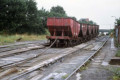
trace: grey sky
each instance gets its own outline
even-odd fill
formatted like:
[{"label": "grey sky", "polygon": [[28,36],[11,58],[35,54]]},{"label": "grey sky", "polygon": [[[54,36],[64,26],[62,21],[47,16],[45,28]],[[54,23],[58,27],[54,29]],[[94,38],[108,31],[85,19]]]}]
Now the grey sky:
[{"label": "grey sky", "polygon": [[[113,28],[115,19],[116,16],[117,19],[118,18],[120,17],[120,0],[34,0],[38,3],[37,4],[38,9],[41,9],[43,6],[46,10],[50,10],[52,6],[56,6],[59,5],[63,7],[66,12],[68,16],[74,16],[79,20],[81,18],[89,18],[89,19],[94,21],[95,22],[99,25],[100,25],[100,28],[104,29],[108,29]],[[115,17],[112,17],[110,16],[115,16]]]}]

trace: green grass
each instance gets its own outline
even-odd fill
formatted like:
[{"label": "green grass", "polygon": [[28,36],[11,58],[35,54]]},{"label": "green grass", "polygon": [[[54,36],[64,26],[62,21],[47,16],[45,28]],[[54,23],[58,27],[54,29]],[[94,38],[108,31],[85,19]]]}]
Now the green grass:
[{"label": "green grass", "polygon": [[113,80],[120,80],[120,68],[116,68],[112,70],[113,74]]},{"label": "green grass", "polygon": [[65,75],[61,77],[64,79],[65,79],[69,76],[68,75],[68,74]]},{"label": "green grass", "polygon": [[113,73],[112,80],[120,80],[120,67],[115,67],[108,69]]},{"label": "green grass", "polygon": [[119,49],[116,54],[116,57],[120,57],[120,49]]},{"label": "green grass", "polygon": [[16,34],[14,35],[0,35],[0,45],[11,44],[9,43],[14,43],[17,39],[22,38],[20,41],[31,41],[38,40],[42,40],[46,39],[46,35],[32,35],[24,34],[22,35]]},{"label": "green grass", "polygon": [[120,45],[117,40],[115,36],[114,38],[114,43],[115,47],[119,48],[120,46]]},{"label": "green grass", "polygon": [[81,71],[88,69],[88,67],[87,66],[83,66],[78,70]]}]

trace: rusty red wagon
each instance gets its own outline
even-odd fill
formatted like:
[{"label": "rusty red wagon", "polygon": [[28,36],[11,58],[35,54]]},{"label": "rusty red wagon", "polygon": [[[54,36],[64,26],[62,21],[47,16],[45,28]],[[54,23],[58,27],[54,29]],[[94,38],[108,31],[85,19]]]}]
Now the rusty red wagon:
[{"label": "rusty red wagon", "polygon": [[87,35],[87,39],[90,40],[93,36],[93,25],[88,24]]},{"label": "rusty red wagon", "polygon": [[86,37],[87,39],[87,36],[88,24],[82,23],[80,23],[80,28],[79,37],[81,42],[83,42],[87,41]]},{"label": "rusty red wagon", "polygon": [[47,36],[47,39],[50,40],[50,45],[56,38],[57,40],[55,44],[57,46],[62,45],[66,45],[67,46],[78,40],[78,36],[80,31],[80,24],[76,21],[71,18],[48,18],[47,21],[47,26],[50,33],[50,36]]},{"label": "rusty red wagon", "polygon": [[[69,46],[74,45],[84,42],[85,42],[93,38],[94,37],[96,37],[98,33],[99,26],[97,25],[92,25],[84,23],[80,23],[76,21],[71,18],[58,18],[52,17],[54,18],[48,18],[47,21],[47,26],[50,33],[50,36],[47,36],[47,38],[50,42],[51,45],[54,41],[55,43],[54,46],[58,47],[59,46],[63,46],[61,45],[65,46]],[[56,43],[55,40],[56,40],[57,40]]]}]

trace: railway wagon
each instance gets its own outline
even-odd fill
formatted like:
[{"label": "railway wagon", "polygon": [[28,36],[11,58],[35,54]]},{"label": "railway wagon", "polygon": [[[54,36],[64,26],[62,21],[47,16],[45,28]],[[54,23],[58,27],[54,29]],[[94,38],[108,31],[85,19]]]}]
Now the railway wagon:
[{"label": "railway wagon", "polygon": [[85,42],[87,40],[87,36],[88,24],[82,23],[80,23],[80,28],[79,37],[81,42]]},{"label": "railway wagon", "polygon": [[88,25],[87,33],[88,37],[87,37],[89,41],[93,36],[93,26],[89,24]]},{"label": "railway wagon", "polygon": [[56,47],[63,45],[68,46],[72,45],[72,44],[77,42],[78,39],[79,41],[79,37],[78,37],[80,30],[80,24],[76,21],[71,18],[48,18],[47,21],[47,26],[50,33],[50,36],[47,36],[47,39],[50,40],[50,45],[52,43],[57,39],[56,43],[55,44]]},{"label": "railway wagon", "polygon": [[97,26],[93,25],[93,35],[97,34],[96,33],[96,27]]},{"label": "railway wagon", "polygon": [[92,33],[92,28],[93,30],[92,25],[88,24],[88,33],[86,34],[91,35]]},{"label": "railway wagon", "polygon": [[92,30],[93,37],[92,35],[93,38],[97,36],[96,30],[97,32],[96,28],[97,29],[96,25],[92,25],[93,27],[93,32]]},{"label": "railway wagon", "polygon": [[[80,23],[76,21],[71,18],[57,18],[53,17],[55,18],[48,18],[47,21],[47,26],[50,33],[50,36],[47,36],[47,38],[50,42],[51,45],[54,41],[55,43],[54,42],[54,46],[58,47],[63,45],[64,46],[70,46],[85,42],[97,36],[99,31],[99,26],[97,25],[93,25],[84,23]],[[55,40],[56,40],[58,41],[55,42]]]},{"label": "railway wagon", "polygon": [[80,32],[79,37],[81,42],[85,42],[97,36],[97,25],[93,25],[84,23],[80,23]]},{"label": "railway wagon", "polygon": [[96,37],[99,33],[99,25],[96,25]]}]

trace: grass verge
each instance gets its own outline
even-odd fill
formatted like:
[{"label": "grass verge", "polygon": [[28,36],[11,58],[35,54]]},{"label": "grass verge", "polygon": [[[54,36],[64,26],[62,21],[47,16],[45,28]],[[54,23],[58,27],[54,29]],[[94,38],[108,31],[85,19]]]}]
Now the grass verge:
[{"label": "grass verge", "polygon": [[120,67],[113,67],[109,69],[113,74],[112,79],[113,80],[120,80]]},{"label": "grass verge", "polygon": [[119,49],[116,54],[116,57],[120,57],[120,49]]},{"label": "grass verge", "polygon": [[113,80],[120,80],[120,68],[116,68],[112,70],[113,74]]},{"label": "grass verge", "polygon": [[[19,41],[31,41],[38,40],[42,40],[46,39],[46,35],[31,35],[25,34],[19,35],[21,34],[17,34],[13,35],[0,35],[0,45],[4,45],[16,42],[18,40]],[[21,40],[19,40],[19,39],[20,39]]]}]

